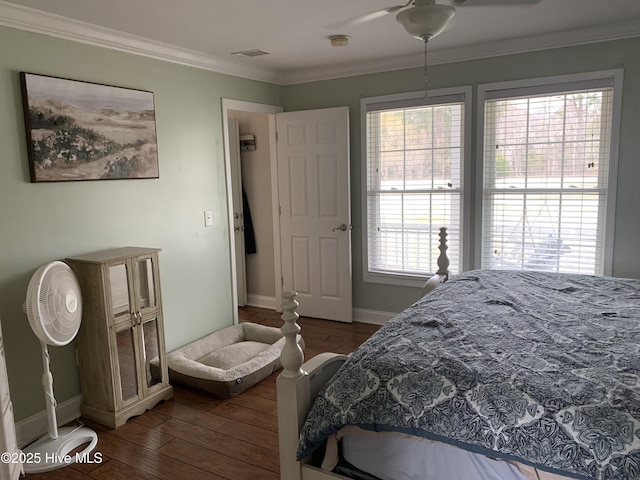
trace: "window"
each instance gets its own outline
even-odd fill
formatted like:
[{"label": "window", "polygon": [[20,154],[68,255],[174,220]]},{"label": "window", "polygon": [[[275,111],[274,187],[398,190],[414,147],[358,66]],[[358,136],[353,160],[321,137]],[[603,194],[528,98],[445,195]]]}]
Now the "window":
[{"label": "window", "polygon": [[446,225],[449,234],[450,271],[458,272],[462,263],[463,173],[465,154],[465,103],[470,97],[468,89],[461,88],[431,93],[426,100],[423,93],[362,99],[362,109],[364,130],[366,198],[363,204],[366,222],[364,276],[366,281],[420,286],[437,267],[439,228]]},{"label": "window", "polygon": [[604,74],[584,75],[571,81],[523,85],[480,86],[479,92],[484,111],[481,267],[488,268],[531,270],[593,274],[610,273],[611,237],[615,189],[614,120],[619,117],[614,89],[621,80],[621,71]]}]

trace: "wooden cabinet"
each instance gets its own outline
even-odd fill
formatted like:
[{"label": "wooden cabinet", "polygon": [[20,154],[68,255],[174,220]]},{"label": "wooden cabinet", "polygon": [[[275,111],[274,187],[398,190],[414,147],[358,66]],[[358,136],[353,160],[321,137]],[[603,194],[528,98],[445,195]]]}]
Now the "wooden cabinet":
[{"label": "wooden cabinet", "polygon": [[7,480],[16,480],[20,478],[22,471],[22,465],[20,462],[20,451],[17,444],[15,426],[12,405],[10,397],[3,344],[1,327],[0,329],[0,453],[4,454],[6,458],[3,458],[0,462],[0,479]]},{"label": "wooden cabinet", "polygon": [[[78,278],[82,290],[83,308],[83,318],[76,342],[83,399],[82,410],[83,416],[113,428],[120,426],[132,416],[138,415],[151,408],[158,402],[172,397],[173,391],[168,381],[158,261],[158,248],[123,247],[65,259]],[[160,367],[152,368],[151,362]]]}]

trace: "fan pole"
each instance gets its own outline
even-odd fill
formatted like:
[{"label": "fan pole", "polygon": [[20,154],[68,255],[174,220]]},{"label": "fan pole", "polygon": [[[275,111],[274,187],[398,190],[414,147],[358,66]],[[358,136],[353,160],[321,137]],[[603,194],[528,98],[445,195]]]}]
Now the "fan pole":
[{"label": "fan pole", "polygon": [[[42,377],[42,386],[45,393],[48,422],[48,434],[28,445],[23,449],[23,453],[34,456],[26,458],[38,458],[40,461],[24,464],[24,472],[28,474],[45,472],[61,468],[82,460],[96,447],[98,441],[96,432],[80,426],[66,426],[58,430],[55,410],[56,402],[53,392],[53,378],[49,369],[50,359],[46,342],[41,342],[44,373]],[[83,445],[87,445],[81,452],[75,451]]]},{"label": "fan pole", "polygon": [[53,378],[50,369],[50,356],[49,356],[47,344],[41,341],[43,366],[42,385],[45,395],[48,423],[48,433],[52,439],[58,439],[58,432],[55,407],[56,407],[57,403],[54,396],[53,389]]}]

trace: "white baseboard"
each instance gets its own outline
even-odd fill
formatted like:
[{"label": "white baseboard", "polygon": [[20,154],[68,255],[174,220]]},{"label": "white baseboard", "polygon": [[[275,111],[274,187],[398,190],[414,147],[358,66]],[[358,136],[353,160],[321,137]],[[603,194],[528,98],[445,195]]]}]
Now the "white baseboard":
[{"label": "white baseboard", "polygon": [[[355,308],[353,310],[353,321],[356,322],[378,325],[384,325],[389,320],[397,315],[397,313],[388,312],[365,309]],[[247,294],[247,305],[250,306],[275,310],[277,309],[277,298],[251,294]]]},{"label": "white baseboard", "polygon": [[275,297],[271,297],[253,294],[247,294],[247,305],[250,306],[269,309],[276,310],[277,306],[277,302]]},{"label": "white baseboard", "polygon": [[[48,426],[47,414],[45,410],[15,423],[17,442],[21,448],[38,438],[42,436],[47,432]],[[60,426],[75,420],[81,416],[82,395],[78,395],[70,399],[57,405],[56,410],[58,426]]]},{"label": "white baseboard", "polygon": [[355,308],[353,311],[353,318],[354,322],[366,323],[370,324],[379,325],[384,325],[387,321],[391,319],[397,315],[396,313],[379,311],[364,309]]}]

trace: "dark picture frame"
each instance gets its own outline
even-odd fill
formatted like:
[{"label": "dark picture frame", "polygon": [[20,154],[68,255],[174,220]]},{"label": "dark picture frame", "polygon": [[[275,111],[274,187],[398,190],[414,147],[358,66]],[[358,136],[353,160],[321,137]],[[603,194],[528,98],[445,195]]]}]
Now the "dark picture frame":
[{"label": "dark picture frame", "polygon": [[22,94],[29,165],[32,183],[39,182],[159,178],[154,98],[152,92],[42,75],[25,72],[19,72]]}]

